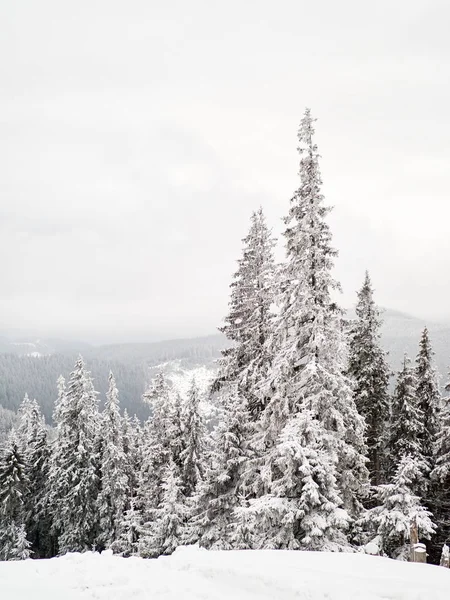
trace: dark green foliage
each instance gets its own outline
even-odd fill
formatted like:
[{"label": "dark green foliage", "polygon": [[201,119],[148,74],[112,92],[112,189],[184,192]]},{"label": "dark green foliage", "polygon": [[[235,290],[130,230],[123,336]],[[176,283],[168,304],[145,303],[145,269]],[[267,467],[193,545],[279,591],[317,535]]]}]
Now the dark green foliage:
[{"label": "dark green foliage", "polygon": [[368,467],[373,485],[378,485],[384,481],[384,457],[386,437],[386,430],[389,419],[389,396],[388,392],[390,372],[385,353],[381,348],[380,335],[379,331],[382,324],[379,311],[373,300],[373,291],[367,271],[364,283],[358,294],[358,300],[356,308],[357,318],[351,328],[349,340],[349,375],[355,383],[354,390],[355,400],[359,414],[363,416],[366,424],[366,435],[369,463]]}]

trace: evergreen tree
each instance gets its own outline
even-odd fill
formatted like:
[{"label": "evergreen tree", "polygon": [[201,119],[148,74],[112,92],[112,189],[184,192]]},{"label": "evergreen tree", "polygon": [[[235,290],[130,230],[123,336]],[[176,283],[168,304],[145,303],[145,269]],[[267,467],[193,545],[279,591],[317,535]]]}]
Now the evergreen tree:
[{"label": "evergreen tree", "polygon": [[149,539],[153,539],[154,531],[155,511],[162,503],[163,481],[167,467],[171,461],[175,462],[173,456],[174,442],[177,430],[173,420],[175,398],[162,372],[159,372],[148,391],[142,399],[150,405],[152,412],[151,416],[145,423],[143,433],[143,453],[142,464],[139,479],[139,487],[136,500],[136,510],[140,512],[142,525],[141,534],[146,540],[142,542],[145,547],[150,547]]},{"label": "evergreen tree", "polygon": [[[269,346],[274,355],[272,367],[265,382],[265,388],[270,400],[262,414],[253,443],[261,457],[258,471],[261,475],[256,483],[257,496],[266,495],[270,498],[281,498],[291,495],[288,489],[283,492],[282,485],[286,480],[282,471],[271,469],[276,457],[283,453],[280,435],[282,431],[292,431],[291,420],[301,424],[299,413],[308,413],[315,422],[315,436],[329,456],[327,467],[330,480],[330,495],[334,497],[333,480],[337,483],[336,498],[342,497],[344,508],[354,517],[361,511],[361,499],[366,492],[368,473],[366,465],[364,435],[364,421],[357,411],[350,382],[343,374],[347,358],[342,325],[342,312],[331,299],[331,292],[339,287],[330,274],[336,252],[331,248],[331,233],[325,219],[329,211],[322,195],[317,146],[313,142],[313,120],[308,109],[302,120],[299,132],[300,172],[301,183],[293,198],[286,222],[287,262],[282,269],[280,287],[280,311]],[[301,543],[301,525],[295,520],[291,537],[283,535],[290,547]],[[323,525],[323,530],[331,530],[336,522],[335,513],[331,510],[329,525]],[[300,480],[301,470],[298,463],[294,469]],[[296,487],[297,501],[301,496],[301,488]],[[298,457],[303,456],[307,460],[305,452],[298,450]]]},{"label": "evergreen tree", "polygon": [[154,512],[154,516],[151,529],[147,529],[146,533],[141,540],[139,547],[140,555],[144,557],[153,557],[172,554],[184,541],[184,528],[187,517],[187,513],[185,499],[182,489],[182,485],[177,466],[172,459],[166,467],[162,480],[162,492],[160,504]]},{"label": "evergreen tree", "polygon": [[138,554],[140,537],[142,526],[142,517],[141,512],[136,510],[134,498],[132,498],[129,503],[129,507],[125,512],[123,516],[118,530],[119,534],[112,544],[111,547],[114,553],[120,554],[125,557],[133,556]]},{"label": "evergreen tree", "polygon": [[16,434],[13,430],[9,437],[5,448],[2,453],[0,463],[0,559],[5,560],[11,560],[16,558],[22,534],[26,538],[25,526],[26,510],[26,500],[28,489],[28,483],[26,475],[26,465],[24,457],[21,453]]},{"label": "evergreen tree", "polygon": [[[450,397],[447,396],[443,401],[441,411],[439,417],[439,427],[436,439],[435,448],[435,460],[434,467],[431,473],[432,488],[430,494],[433,498],[434,519],[437,525],[437,529],[430,554],[433,562],[437,561],[442,546],[450,540]],[[450,392],[450,382],[445,387],[446,392]]]},{"label": "evergreen tree", "polygon": [[431,463],[434,453],[434,445],[438,429],[438,416],[441,400],[436,370],[433,365],[433,359],[434,353],[432,349],[427,327],[425,327],[422,333],[419,348],[419,352],[416,359],[416,366],[415,373],[417,382],[416,387],[416,395],[419,407],[423,416],[423,427],[420,438],[422,453],[425,459]]},{"label": "evergreen tree", "polygon": [[263,476],[270,492],[251,502],[250,511],[253,517],[253,524],[249,527],[255,532],[253,544],[257,548],[320,550],[335,551],[345,549],[347,543],[345,532],[349,525],[350,520],[346,511],[342,509],[342,502],[337,485],[334,457],[327,449],[327,442],[324,438],[325,430],[321,424],[310,411],[305,409],[289,420],[279,436],[279,441],[272,449],[264,466]]},{"label": "evergreen tree", "polygon": [[434,532],[434,525],[431,520],[432,515],[422,504],[419,497],[414,492],[417,480],[422,476],[422,466],[420,460],[409,455],[403,455],[401,459],[391,483],[378,486],[378,493],[380,505],[371,511],[372,520],[376,524],[382,552],[393,558],[405,558],[409,550],[411,529],[416,526],[422,538],[429,539]]},{"label": "evergreen tree", "polygon": [[229,304],[229,312],[225,319],[225,325],[220,329],[233,344],[223,351],[218,375],[213,388],[216,392],[224,384],[237,384],[240,393],[245,396],[253,413],[257,416],[264,405],[264,399],[259,385],[262,378],[266,375],[270,362],[270,356],[267,351],[266,343],[271,332],[273,318],[271,307],[274,300],[274,276],[275,272],[273,250],[275,243],[267,226],[263,212],[261,208],[252,214],[250,231],[243,241],[244,246],[242,258],[238,262],[238,268],[231,286],[231,296]]},{"label": "evergreen tree", "polygon": [[403,457],[410,456],[415,459],[420,475],[415,483],[414,493],[422,495],[426,489],[427,474],[429,470],[429,466],[423,455],[421,441],[423,434],[423,414],[419,406],[416,390],[417,386],[417,381],[415,370],[411,367],[409,359],[405,353],[401,370],[398,374],[397,382],[393,398],[392,417],[390,432],[391,473],[395,472],[397,466]]},{"label": "evergreen tree", "polygon": [[17,437],[21,453],[25,462],[26,476],[28,483],[28,491],[25,503],[25,526],[32,550],[33,556],[37,558],[51,556],[54,548],[54,540],[50,534],[51,524],[50,511],[45,502],[49,464],[50,450],[47,439],[47,431],[45,420],[35,399],[30,400],[26,394],[19,411],[20,419],[17,432]]},{"label": "evergreen tree", "polygon": [[101,458],[101,466],[102,484],[98,499],[101,532],[100,539],[101,543],[108,547],[119,537],[119,531],[130,493],[127,471],[127,461],[123,447],[122,430],[122,425],[119,408],[118,392],[113,374],[109,374],[109,387],[104,411],[102,417],[102,424],[103,450]]},{"label": "evergreen tree", "polygon": [[125,409],[122,421],[122,433],[123,447],[126,459],[126,474],[128,479],[131,496],[135,496],[137,492],[139,475],[142,465],[142,454],[143,450],[142,427],[140,421],[136,416],[131,419]]},{"label": "evergreen tree", "polygon": [[244,471],[248,463],[249,453],[248,442],[250,427],[250,419],[245,398],[238,393],[236,385],[221,389],[221,398],[224,409],[223,416],[213,433],[211,455],[198,494],[200,546],[210,549],[226,549],[248,547],[251,542],[240,529],[241,523],[246,517],[244,513],[238,518],[237,510],[244,505],[242,484],[245,479]]},{"label": "evergreen tree", "polygon": [[91,550],[95,544],[99,533],[98,527],[99,521],[97,498],[99,489],[98,470],[98,457],[96,451],[99,427],[99,419],[97,403],[97,394],[94,389],[92,380],[81,356],[77,361],[66,390],[63,379],[58,380],[59,394],[55,409],[54,421],[56,425],[57,437],[53,446],[49,474],[49,501],[53,509],[53,528],[58,537],[59,553]]},{"label": "evergreen tree", "polygon": [[[184,469],[183,461],[186,457],[186,450],[187,438],[190,435],[187,420],[190,418],[189,413],[189,405],[185,411],[184,403],[180,393],[176,392],[172,395],[171,410],[171,424],[170,431],[171,447],[170,449],[172,458],[180,472],[183,473]],[[199,400],[199,391],[197,387],[196,392],[196,396]],[[202,421],[200,415],[198,416],[200,428]],[[188,399],[188,406],[190,401],[190,395],[191,391],[190,389]]]},{"label": "evergreen tree", "polygon": [[379,485],[383,480],[384,453],[386,441],[386,431],[389,421],[390,402],[388,389],[389,385],[390,372],[385,353],[380,346],[380,330],[382,323],[380,312],[374,302],[372,285],[368,272],[366,272],[364,283],[358,294],[358,301],[356,307],[357,318],[350,331],[349,354],[349,366],[348,373],[354,382],[354,397],[359,414],[364,418],[366,425],[366,436],[369,462],[368,467],[373,485]]},{"label": "evergreen tree", "polygon": [[25,526],[23,523],[21,525],[17,525],[15,521],[10,521],[0,533],[0,560],[14,561],[17,560],[24,560],[29,559],[32,553],[30,549],[31,545],[27,538]]},{"label": "evergreen tree", "polygon": [[180,456],[182,468],[181,480],[185,496],[190,497],[194,494],[201,479],[203,474],[203,456],[205,432],[205,427],[203,418],[200,412],[200,392],[194,378],[189,390],[183,418],[184,446]]}]

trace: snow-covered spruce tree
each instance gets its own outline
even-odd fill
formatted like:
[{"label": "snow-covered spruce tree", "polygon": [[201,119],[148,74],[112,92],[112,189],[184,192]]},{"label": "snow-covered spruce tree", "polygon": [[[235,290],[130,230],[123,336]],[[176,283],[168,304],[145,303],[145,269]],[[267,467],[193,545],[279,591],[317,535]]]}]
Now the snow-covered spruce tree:
[{"label": "snow-covered spruce tree", "polygon": [[131,498],[129,502],[129,507],[125,512],[121,520],[119,530],[119,535],[113,542],[111,546],[113,552],[121,555],[127,557],[138,554],[140,537],[142,528],[142,516],[141,512],[136,510],[135,503],[135,499]]},{"label": "snow-covered spruce tree", "polygon": [[402,458],[408,455],[416,459],[416,463],[418,479],[412,483],[414,493],[420,496],[426,491],[429,466],[423,454],[421,441],[423,434],[423,414],[418,402],[416,391],[417,387],[417,380],[415,370],[411,365],[409,358],[405,354],[401,371],[398,373],[397,382],[393,398],[389,448],[391,469],[391,476],[396,472],[397,466]]},{"label": "snow-covered spruce tree", "polygon": [[[345,508],[351,516],[357,516],[361,509],[361,498],[366,492],[368,477],[365,454],[364,421],[357,411],[350,380],[343,374],[347,361],[346,348],[342,324],[342,312],[332,300],[331,292],[339,287],[332,277],[331,272],[336,251],[331,248],[331,234],[326,219],[329,209],[324,205],[317,147],[313,141],[313,120],[308,109],[302,120],[299,131],[300,173],[301,185],[293,196],[286,223],[287,263],[282,267],[280,287],[281,292],[279,313],[270,344],[273,355],[272,365],[264,384],[269,401],[261,416],[257,432],[252,443],[260,458],[256,471],[260,474],[254,485],[256,496],[266,495],[270,501],[291,496],[292,481],[283,492],[284,471],[273,467],[284,454],[283,436],[292,430],[292,422],[301,423],[299,413],[308,413],[314,422],[315,437],[322,445],[319,461],[328,455],[326,470],[330,481],[336,481],[339,494],[330,486],[331,499],[323,496],[326,505],[341,497]],[[302,512],[294,513],[290,524],[291,536],[286,531],[283,536],[289,546],[294,546],[294,539],[301,545]],[[261,524],[260,547],[273,545],[273,522],[267,532]],[[305,498],[301,491],[302,473],[299,462],[301,454],[299,449],[297,461],[298,485],[295,492],[298,501]],[[337,520],[331,511],[329,524],[322,523],[322,530],[332,530]],[[346,521],[339,516],[339,522]]]},{"label": "snow-covered spruce tree", "polygon": [[[430,554],[435,563],[443,544],[450,540],[450,397],[448,396],[443,399],[442,407],[439,417],[439,427],[434,448],[435,452],[434,467],[431,473],[431,480],[432,484],[431,489],[433,500],[434,517],[437,527]],[[446,392],[450,392],[450,382],[445,387]]]},{"label": "snow-covered spruce tree", "polygon": [[143,434],[143,453],[141,486],[143,486],[140,493],[146,505],[151,509],[159,505],[162,479],[164,471],[170,460],[172,452],[173,438],[171,434],[172,425],[173,396],[163,373],[159,372],[156,376],[149,389],[143,396],[143,400],[151,407],[151,415],[144,425]]},{"label": "snow-covered spruce tree", "polygon": [[129,483],[127,473],[127,459],[123,448],[122,429],[122,424],[119,407],[118,392],[113,374],[109,373],[109,388],[107,393],[105,407],[101,421],[101,428],[103,440],[103,449],[101,459],[101,488],[98,498],[98,511],[100,518],[100,531],[99,542],[106,547],[110,547],[113,541],[119,537],[120,528],[130,495]]},{"label": "snow-covered spruce tree", "polygon": [[16,558],[23,532],[26,539],[25,525],[26,511],[25,505],[28,489],[28,483],[26,475],[26,462],[20,451],[20,447],[14,429],[9,436],[0,458],[0,560],[11,560]]},{"label": "snow-covered spruce tree", "polygon": [[246,467],[249,454],[248,441],[251,421],[246,400],[237,390],[237,385],[229,385],[221,389],[220,396],[223,407],[223,416],[212,434],[211,455],[207,464],[203,480],[198,491],[198,526],[200,533],[200,546],[210,549],[248,548],[251,543],[242,528],[242,523],[245,519],[245,514],[240,515],[235,511],[244,504],[244,492],[240,488],[244,475],[243,471]]},{"label": "snow-covered spruce tree", "polygon": [[416,379],[416,395],[419,407],[423,415],[423,428],[420,438],[422,453],[425,459],[431,463],[434,455],[434,445],[438,429],[438,416],[441,400],[436,369],[433,367],[433,358],[434,354],[429,337],[428,329],[425,327],[422,334],[419,346],[419,350],[416,360],[416,367],[415,371]]},{"label": "snow-covered spruce tree", "polygon": [[320,422],[310,410],[304,409],[290,419],[280,434],[277,444],[273,446],[266,459],[262,476],[267,482],[269,493],[250,501],[248,524],[253,533],[253,547],[260,548],[318,550],[336,551],[345,548],[348,544],[345,533],[350,521],[347,511],[341,508],[342,502],[337,485],[336,474],[335,455],[328,450],[328,434]]},{"label": "snow-covered spruce tree", "polygon": [[414,492],[417,480],[421,478],[422,472],[421,460],[407,454],[402,456],[391,483],[377,486],[379,505],[370,511],[372,520],[376,526],[381,545],[381,552],[393,558],[407,558],[409,550],[411,528],[417,527],[420,538],[429,539],[434,532],[434,525],[431,519],[432,515],[422,504],[421,500]]},{"label": "snow-covered spruce tree", "polygon": [[244,395],[253,414],[257,416],[264,405],[264,397],[261,393],[260,382],[266,375],[270,362],[270,356],[267,351],[266,343],[271,332],[273,317],[271,309],[274,299],[274,278],[275,270],[273,252],[275,242],[267,225],[262,208],[251,215],[251,226],[248,234],[243,240],[244,247],[242,257],[238,262],[238,267],[231,285],[231,295],[229,305],[229,312],[225,319],[225,324],[220,329],[233,344],[223,351],[218,375],[212,389],[218,391],[223,384],[238,384],[239,393]]},{"label": "snow-covered spruce tree", "polygon": [[143,538],[140,545],[140,555],[144,557],[154,557],[172,554],[178,546],[182,545],[184,540],[184,529],[187,516],[187,511],[185,499],[182,489],[182,484],[178,469],[174,461],[171,458],[168,464],[165,468],[161,486],[162,491],[160,504],[154,512],[152,527]]},{"label": "snow-covered spruce tree", "polygon": [[26,394],[19,411],[20,419],[17,432],[17,437],[20,449],[25,461],[28,490],[25,501],[25,526],[33,555],[37,558],[52,556],[54,548],[54,541],[50,533],[51,525],[51,518],[49,509],[46,505],[45,499],[47,488],[50,450],[47,439],[47,429],[45,425],[45,420],[35,399],[30,400]]},{"label": "snow-covered spruce tree", "polygon": [[126,458],[126,472],[128,479],[131,496],[135,496],[138,488],[138,478],[142,465],[143,440],[142,439],[142,427],[139,419],[135,416],[131,419],[125,409],[122,421],[122,433],[123,447]]},{"label": "snow-covered spruce tree", "polygon": [[203,474],[203,455],[205,439],[205,426],[203,417],[200,411],[200,391],[196,383],[195,379],[192,379],[188,394],[183,416],[184,447],[181,452],[180,459],[182,471],[181,478],[183,489],[185,496],[190,497],[194,494],[201,479]]},{"label": "snow-covered spruce tree", "polygon": [[148,391],[144,394],[143,399],[151,406],[152,414],[144,425],[143,436],[143,455],[141,471],[139,475],[139,487],[136,502],[136,509],[142,516],[142,524],[141,531],[142,539],[139,543],[139,550],[142,555],[151,555],[154,551],[154,544],[156,509],[161,506],[162,501],[163,483],[167,467],[171,462],[175,462],[174,449],[178,445],[174,442],[179,434],[177,422],[174,422],[174,405],[176,406],[177,400],[165,379],[164,375],[161,371],[156,377]]},{"label": "snow-covered spruce tree", "polygon": [[28,559],[32,555],[31,544],[28,540],[25,526],[24,524],[18,525],[12,522],[7,533],[7,538],[9,541],[5,554],[5,559],[15,561]]},{"label": "snow-covered spruce tree", "polygon": [[59,392],[54,414],[57,436],[52,449],[49,473],[49,502],[53,509],[53,528],[58,537],[59,553],[93,550],[99,533],[99,520],[97,500],[100,483],[98,477],[98,458],[96,451],[99,428],[99,420],[97,396],[90,374],[86,369],[83,359],[79,357],[72,372],[66,390],[63,378],[58,381]]},{"label": "snow-covered spruce tree", "polygon": [[171,456],[179,470],[180,473],[183,473],[183,465],[184,451],[186,447],[186,437],[188,433],[184,422],[187,417],[185,413],[185,401],[176,389],[172,395],[171,410],[171,425],[170,429],[171,435]]},{"label": "snow-covered spruce tree", "polygon": [[358,299],[356,307],[356,318],[351,327],[349,338],[349,365],[348,374],[354,382],[354,396],[358,411],[364,418],[366,425],[366,436],[369,461],[368,465],[372,485],[378,485],[384,481],[383,467],[385,463],[384,456],[386,437],[386,431],[389,421],[390,402],[389,395],[389,385],[390,371],[386,358],[386,354],[382,349],[380,343],[380,328],[382,324],[380,313],[373,299],[373,289],[368,272],[366,272],[364,283],[358,294]]}]

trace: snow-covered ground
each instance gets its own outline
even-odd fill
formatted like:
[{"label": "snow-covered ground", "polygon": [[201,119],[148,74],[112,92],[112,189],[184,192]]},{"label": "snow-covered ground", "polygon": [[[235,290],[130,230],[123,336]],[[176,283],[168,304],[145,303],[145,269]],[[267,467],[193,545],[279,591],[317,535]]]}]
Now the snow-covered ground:
[{"label": "snow-covered ground", "polygon": [[404,563],[382,558],[358,554],[338,554],[285,551],[243,551],[215,552],[189,548],[180,548],[172,556],[151,560],[115,557],[108,552],[101,554],[74,554],[48,560],[0,563],[0,600],[108,600],[343,600],[448,600],[450,591],[450,569],[427,565]]}]

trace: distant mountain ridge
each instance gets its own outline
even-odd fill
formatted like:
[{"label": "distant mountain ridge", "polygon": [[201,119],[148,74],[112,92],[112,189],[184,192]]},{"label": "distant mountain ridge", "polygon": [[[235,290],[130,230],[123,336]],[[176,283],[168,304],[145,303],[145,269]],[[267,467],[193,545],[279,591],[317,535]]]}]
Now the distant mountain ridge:
[{"label": "distant mountain ridge", "polygon": [[[25,392],[36,398],[43,408],[48,421],[50,421],[56,392],[56,381],[59,374],[68,376],[79,353],[83,355],[92,374],[102,402],[106,391],[108,374],[110,369],[115,373],[120,393],[121,406],[145,419],[149,409],[141,401],[142,394],[158,370],[163,369],[170,380],[184,392],[192,376],[196,376],[207,382],[210,374],[212,379],[222,349],[230,344],[220,333],[213,335],[189,339],[168,340],[160,342],[111,344],[100,346],[51,338],[35,340],[23,338],[15,339],[0,336],[0,405],[6,409],[17,410]],[[405,351],[413,361],[417,354],[420,336],[424,326],[428,326],[435,354],[435,363],[441,377],[441,386],[447,382],[447,374],[450,363],[450,326],[431,322],[393,310],[385,309],[383,313],[382,344],[389,354],[389,362],[393,371],[398,371]],[[354,317],[354,311],[349,310],[347,315],[350,319]]]},{"label": "distant mountain ridge", "polygon": [[[127,364],[138,364],[155,365],[172,360],[183,360],[197,365],[211,362],[220,357],[220,350],[229,344],[223,334],[217,333],[208,336],[176,339],[154,342],[125,343],[101,345],[94,345],[79,341],[64,340],[55,338],[27,339],[22,336],[18,339],[0,335],[0,353],[7,353],[32,356],[59,354],[74,356],[81,353],[87,361],[94,359],[105,361],[112,361]],[[450,325],[432,322],[390,309],[383,309],[382,344],[389,353],[391,366],[397,370],[405,351],[413,360],[417,352],[419,339],[424,326],[427,325],[436,355],[436,363],[441,373],[445,375],[450,364]],[[348,318],[354,318],[354,309],[347,311]]]}]

